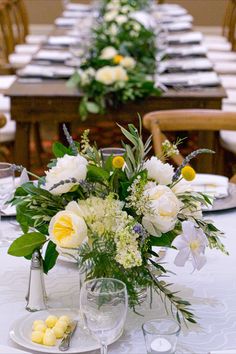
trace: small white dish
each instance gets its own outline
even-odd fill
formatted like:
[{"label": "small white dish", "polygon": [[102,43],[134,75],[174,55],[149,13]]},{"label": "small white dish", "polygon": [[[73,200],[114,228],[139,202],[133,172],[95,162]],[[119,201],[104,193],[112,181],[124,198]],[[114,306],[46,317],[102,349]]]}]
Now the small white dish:
[{"label": "small white dish", "polygon": [[[55,315],[59,316],[66,315],[81,322],[80,315],[78,310],[60,309],[50,309],[32,313],[22,317],[15,321],[10,328],[9,334],[11,339],[16,343],[21,346],[27,349],[50,354],[50,353],[57,354],[61,353],[58,347],[62,339],[57,340],[56,346],[50,347],[31,342],[32,325],[34,321],[40,319],[45,320],[50,315]],[[78,326],[73,336],[71,343],[71,347],[67,351],[67,353],[74,354],[79,353],[83,353],[94,350],[99,349],[100,347],[99,343],[79,325]],[[122,334],[122,331],[118,336],[109,342],[110,344],[118,340]]]}]

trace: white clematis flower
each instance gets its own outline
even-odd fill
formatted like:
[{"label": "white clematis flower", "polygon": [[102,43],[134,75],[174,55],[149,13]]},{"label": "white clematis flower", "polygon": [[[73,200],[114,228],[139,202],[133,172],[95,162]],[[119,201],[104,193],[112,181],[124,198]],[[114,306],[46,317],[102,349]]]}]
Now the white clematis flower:
[{"label": "white clematis flower", "polygon": [[157,158],[158,157],[153,156],[144,163],[144,168],[147,169],[148,173],[148,178],[150,179],[154,179],[158,184],[167,185],[172,183],[172,181],[174,173],[174,167],[167,163],[164,163]]},{"label": "white clematis flower", "polygon": [[186,261],[190,259],[193,265],[194,269],[200,270],[204,266],[206,262],[206,258],[204,255],[205,249],[208,244],[207,238],[202,229],[196,228],[194,223],[190,221],[184,221],[182,225],[182,234],[176,237],[172,243],[172,246],[176,247],[179,251],[175,259],[174,263],[178,266],[185,266]]},{"label": "white clematis flower", "polygon": [[[88,162],[84,157],[79,154],[76,156],[71,156],[66,154],[63,158],[58,158],[56,165],[46,172],[46,178],[45,189],[49,191],[55,195],[60,195],[69,192],[72,187],[76,184],[78,184],[80,180],[85,180],[87,173],[87,166]],[[58,183],[72,178],[76,179],[77,182],[66,183],[59,186],[51,190],[54,185]]]}]

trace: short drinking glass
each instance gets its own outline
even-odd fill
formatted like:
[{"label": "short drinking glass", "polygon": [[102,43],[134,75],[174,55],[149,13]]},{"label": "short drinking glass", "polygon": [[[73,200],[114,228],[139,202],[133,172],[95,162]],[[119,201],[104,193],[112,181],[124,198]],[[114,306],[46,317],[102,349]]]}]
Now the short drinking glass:
[{"label": "short drinking glass", "polygon": [[122,282],[118,280],[110,278],[101,278],[85,282],[82,287],[80,297],[80,309],[83,315],[85,325],[89,330],[99,341],[101,345],[101,354],[107,354],[107,345],[121,334],[125,321],[127,312],[127,294],[126,285]]},{"label": "short drinking glass", "polygon": [[143,324],[142,328],[145,340],[146,347],[147,351],[147,354],[174,354],[176,350],[177,341],[180,331],[180,326],[177,322],[172,319],[167,318],[165,319],[156,319],[148,321]]}]

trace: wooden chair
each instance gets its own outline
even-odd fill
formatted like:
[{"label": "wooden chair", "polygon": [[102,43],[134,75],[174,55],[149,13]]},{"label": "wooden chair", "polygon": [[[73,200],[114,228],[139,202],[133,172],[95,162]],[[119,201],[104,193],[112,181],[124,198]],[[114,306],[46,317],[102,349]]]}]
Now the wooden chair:
[{"label": "wooden chair", "polygon": [[[165,160],[162,149],[162,144],[166,139],[168,140],[163,132],[193,131],[203,131],[214,132],[222,130],[236,130],[236,112],[225,112],[218,110],[207,110],[201,109],[191,110],[186,109],[182,110],[177,110],[157,111],[146,114],[143,118],[143,126],[150,131],[152,135],[154,152],[160,159]],[[179,166],[183,161],[183,156],[180,154],[172,157],[173,161]],[[222,159],[222,155],[217,155],[217,161],[219,165],[218,171],[223,171],[219,169],[223,163]],[[219,143],[216,147],[216,152],[220,154],[219,147]]]}]

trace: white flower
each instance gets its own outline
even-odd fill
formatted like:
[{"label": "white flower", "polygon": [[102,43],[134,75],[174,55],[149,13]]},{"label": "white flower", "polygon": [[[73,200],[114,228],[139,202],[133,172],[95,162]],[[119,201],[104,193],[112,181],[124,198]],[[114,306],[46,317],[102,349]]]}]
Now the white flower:
[{"label": "white flower", "polygon": [[85,222],[78,208],[73,204],[77,204],[76,202],[72,202],[67,205],[64,211],[58,212],[51,220],[49,226],[49,236],[53,242],[57,245],[59,249],[62,248],[78,248],[87,237],[87,227]]},{"label": "white flower", "polygon": [[167,163],[164,163],[158,159],[159,158],[153,156],[151,159],[147,160],[144,164],[144,168],[147,169],[148,173],[148,177],[149,179],[153,179],[158,183],[164,185],[165,185],[171,184],[173,178],[174,172],[174,167]]},{"label": "white flower", "polygon": [[114,84],[117,79],[117,75],[114,69],[114,67],[110,66],[105,66],[101,68],[96,72],[96,77],[95,75],[96,80],[104,84],[105,85],[110,85]]},{"label": "white flower", "polygon": [[120,4],[118,3],[114,3],[113,2],[109,3],[106,7],[106,9],[110,11],[114,11],[118,12],[120,8]]},{"label": "white flower", "polygon": [[128,20],[127,16],[123,15],[118,15],[115,19],[116,22],[120,25],[121,25],[126,22],[128,21]]},{"label": "white flower", "polygon": [[128,79],[127,73],[125,69],[122,67],[118,65],[119,66],[115,66],[114,69],[116,77],[116,81],[127,81]]},{"label": "white flower", "polygon": [[121,60],[120,65],[123,66],[125,68],[129,69],[133,69],[135,67],[136,63],[136,61],[131,57],[125,57]]},{"label": "white flower", "polygon": [[107,12],[106,12],[103,18],[104,20],[104,21],[108,22],[112,21],[117,17],[118,13],[118,11],[116,10],[112,10]]},{"label": "white flower", "polygon": [[88,85],[95,76],[96,71],[92,68],[87,68],[89,69],[82,71],[82,69],[79,73],[81,80],[81,85],[83,86]]},{"label": "white flower", "polygon": [[117,35],[119,30],[118,26],[114,23],[112,23],[109,28],[109,34],[113,36],[116,36]]},{"label": "white flower", "polygon": [[132,10],[132,7],[128,5],[126,5],[122,7],[122,13],[126,14]]},{"label": "white flower", "polygon": [[174,263],[178,266],[184,266],[187,260],[190,259],[193,265],[194,269],[200,270],[204,266],[206,262],[206,258],[204,255],[205,249],[208,244],[207,238],[202,229],[196,228],[193,222],[189,221],[184,221],[182,225],[182,234],[176,237],[172,243],[172,246],[176,247],[179,251],[175,259]]},{"label": "white flower", "polygon": [[147,185],[147,188],[144,192],[144,196],[148,196],[150,201],[151,213],[149,212],[143,217],[142,222],[145,229],[152,235],[157,236],[161,236],[161,234],[172,230],[175,226],[180,208],[180,202],[170,188],[166,186],[162,185],[158,185],[152,186],[155,184],[153,183]]},{"label": "white flower", "polygon": [[107,46],[109,47],[105,47],[102,51],[100,55],[100,58],[103,59],[108,60],[113,59],[114,56],[118,54],[117,50],[113,47],[111,46]]},{"label": "white flower", "polygon": [[[78,184],[80,180],[85,180],[87,172],[87,166],[88,162],[84,157],[78,154],[77,156],[70,156],[66,154],[64,157],[57,159],[56,166],[52,167],[49,171],[46,172],[46,178],[45,189],[49,191],[54,195],[58,195],[69,192],[72,187],[76,184]],[[66,183],[59,186],[51,190],[54,185],[58,183],[72,178],[76,179],[77,182]]]},{"label": "white flower", "polygon": [[134,22],[133,25],[133,30],[137,32],[139,32],[141,28],[141,26],[138,22]]}]

